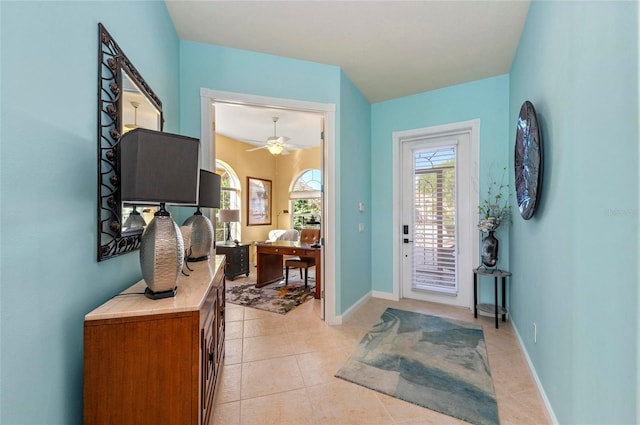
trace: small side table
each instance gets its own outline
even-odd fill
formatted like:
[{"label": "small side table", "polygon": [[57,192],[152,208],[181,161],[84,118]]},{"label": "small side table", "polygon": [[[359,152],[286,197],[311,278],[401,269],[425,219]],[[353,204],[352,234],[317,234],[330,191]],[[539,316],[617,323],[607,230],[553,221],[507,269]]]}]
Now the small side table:
[{"label": "small side table", "polygon": [[216,254],[221,254],[226,256],[225,271],[225,277],[230,280],[234,280],[239,275],[244,274],[248,277],[250,273],[249,262],[249,244],[245,244],[239,243],[238,245],[234,244],[218,243],[216,245]]},{"label": "small side table", "polygon": [[[506,278],[512,275],[510,272],[506,270],[482,268],[480,267],[473,269],[474,277],[474,318],[477,318],[478,308],[479,310],[489,313],[495,312],[495,325],[496,329],[499,327],[498,322],[499,311],[502,316],[502,322],[506,321],[507,308],[506,307]],[[490,276],[494,276],[494,304],[478,304],[478,275]],[[502,306],[498,306],[498,278],[502,277]]]}]

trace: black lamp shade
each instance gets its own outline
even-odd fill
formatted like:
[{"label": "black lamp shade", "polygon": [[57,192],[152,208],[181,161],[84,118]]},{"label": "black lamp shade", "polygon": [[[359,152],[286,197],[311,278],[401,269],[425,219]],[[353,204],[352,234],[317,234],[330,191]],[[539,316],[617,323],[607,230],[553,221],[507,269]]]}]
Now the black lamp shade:
[{"label": "black lamp shade", "polygon": [[120,175],[121,202],[150,202],[193,205],[197,203],[198,187],[199,153],[199,139],[145,129],[139,128],[123,134],[118,144],[118,163]]},{"label": "black lamp shade", "polygon": [[198,204],[199,207],[214,208],[220,208],[221,176],[215,173],[200,169],[200,176],[199,195]]}]

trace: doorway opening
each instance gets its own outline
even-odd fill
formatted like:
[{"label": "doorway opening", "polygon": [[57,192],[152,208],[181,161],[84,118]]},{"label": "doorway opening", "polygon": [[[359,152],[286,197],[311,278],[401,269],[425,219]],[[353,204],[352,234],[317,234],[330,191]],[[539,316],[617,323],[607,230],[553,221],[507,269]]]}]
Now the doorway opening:
[{"label": "doorway opening", "polygon": [[214,165],[213,160],[216,156],[216,117],[215,110],[217,105],[231,105],[261,108],[277,109],[283,111],[297,111],[322,115],[323,139],[321,152],[323,184],[322,191],[322,215],[323,219],[322,228],[323,247],[322,260],[322,281],[321,314],[323,319],[330,324],[338,323],[336,316],[335,257],[335,142],[335,105],[245,94],[225,92],[206,89],[201,89],[201,153],[201,169],[211,169]]}]

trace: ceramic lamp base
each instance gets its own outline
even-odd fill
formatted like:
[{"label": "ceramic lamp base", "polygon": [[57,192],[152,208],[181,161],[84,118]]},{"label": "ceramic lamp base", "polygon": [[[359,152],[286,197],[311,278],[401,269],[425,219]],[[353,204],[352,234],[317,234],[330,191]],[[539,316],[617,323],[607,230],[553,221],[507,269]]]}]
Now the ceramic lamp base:
[{"label": "ceramic lamp base", "polygon": [[182,225],[190,225],[192,230],[191,235],[190,255],[187,261],[191,262],[198,261],[203,261],[208,259],[213,245],[213,227],[211,221],[205,216],[201,214],[198,210],[195,214],[188,218]]},{"label": "ceramic lamp base", "polygon": [[143,234],[140,249],[140,261],[143,277],[151,294],[169,294],[172,290],[174,294],[178,279],[182,270],[184,259],[184,243],[179,228],[165,210],[165,215],[159,214],[162,210],[157,213]]}]

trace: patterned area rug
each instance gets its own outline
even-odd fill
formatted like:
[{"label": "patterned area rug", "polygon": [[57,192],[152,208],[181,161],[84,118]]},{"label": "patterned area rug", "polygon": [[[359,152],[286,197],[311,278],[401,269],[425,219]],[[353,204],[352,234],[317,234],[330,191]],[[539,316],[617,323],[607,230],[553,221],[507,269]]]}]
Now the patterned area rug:
[{"label": "patterned area rug", "polygon": [[231,303],[282,314],[286,314],[309,299],[313,299],[315,291],[315,287],[311,281],[306,289],[303,282],[291,278],[288,286],[279,286],[277,282],[260,288],[255,288],[255,276],[249,276],[249,278],[241,279],[234,281],[227,280],[226,301]]},{"label": "patterned area rug", "polygon": [[379,322],[367,333],[346,363],[335,376],[371,389],[474,424],[483,425],[499,424],[498,413],[481,325],[395,309],[389,307],[383,314]]}]

